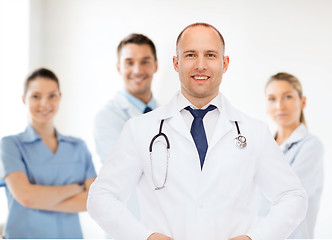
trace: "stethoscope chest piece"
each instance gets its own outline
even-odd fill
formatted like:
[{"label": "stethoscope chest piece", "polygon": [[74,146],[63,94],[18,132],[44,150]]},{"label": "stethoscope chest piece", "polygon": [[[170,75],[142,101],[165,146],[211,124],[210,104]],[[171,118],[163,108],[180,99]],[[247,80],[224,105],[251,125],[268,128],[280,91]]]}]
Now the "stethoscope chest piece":
[{"label": "stethoscope chest piece", "polygon": [[234,142],[235,146],[241,149],[245,148],[247,146],[247,142],[245,137],[242,135],[241,134],[237,121],[235,121],[235,124],[237,129],[238,135],[234,140]]},{"label": "stethoscope chest piece", "polygon": [[240,135],[234,139],[234,142],[235,146],[236,146],[241,149],[245,148],[247,145],[246,138],[244,136]]}]

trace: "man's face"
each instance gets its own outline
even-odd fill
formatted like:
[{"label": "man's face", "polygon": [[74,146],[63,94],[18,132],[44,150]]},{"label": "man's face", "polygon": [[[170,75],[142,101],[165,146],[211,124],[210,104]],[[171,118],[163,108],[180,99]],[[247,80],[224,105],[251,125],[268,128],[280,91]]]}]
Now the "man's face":
[{"label": "man's face", "polygon": [[134,96],[138,98],[147,94],[150,94],[151,90],[151,83],[153,78],[153,74],[157,71],[158,66],[157,62],[154,57],[152,52],[150,46],[146,44],[141,45],[135,44],[129,44],[124,45],[120,53],[119,61],[117,65],[117,69],[120,74],[123,78],[125,83],[125,87],[128,92]]},{"label": "man's face", "polygon": [[223,44],[217,32],[213,28],[202,26],[196,26],[186,29],[179,41],[177,56],[173,58],[174,69],[178,72],[181,83],[181,91],[186,98],[193,102],[202,100],[211,101],[218,93],[223,74],[227,69],[229,64],[229,60],[228,56],[224,56]]}]

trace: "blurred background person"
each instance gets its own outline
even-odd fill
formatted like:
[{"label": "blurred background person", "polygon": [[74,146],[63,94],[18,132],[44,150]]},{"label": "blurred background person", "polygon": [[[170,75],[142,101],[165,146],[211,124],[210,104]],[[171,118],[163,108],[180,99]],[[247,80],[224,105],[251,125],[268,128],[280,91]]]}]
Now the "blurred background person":
[{"label": "blurred background person", "polygon": [[[104,164],[121,132],[126,122],[131,118],[153,110],[157,107],[156,101],[152,94],[151,87],[154,73],[158,70],[158,64],[156,50],[154,43],[146,36],[141,34],[133,33],[124,38],[119,44],[117,48],[117,69],[123,80],[125,87],[123,91],[117,93],[96,115],[94,127],[94,135],[97,153]],[[136,192],[134,192],[128,202],[128,207],[136,218],[140,218],[140,212]]]},{"label": "blurred background person", "polygon": [[[294,76],[287,73],[281,72],[272,76],[265,85],[265,92],[267,104],[267,112],[271,118],[277,125],[277,131],[274,138],[294,171],[300,179],[307,192],[309,203],[306,217],[293,233],[288,238],[308,239],[314,238],[314,233],[315,225],[319,208],[321,195],[323,186],[323,148],[322,144],[318,138],[308,132],[303,111],[306,105],[306,99],[303,95],[302,87],[300,81]],[[269,211],[271,203],[259,192],[259,218],[265,216]]]},{"label": "blurred background person", "polygon": [[151,86],[154,74],[158,70],[158,65],[155,45],[149,38],[141,34],[132,33],[119,43],[117,50],[118,60],[117,65],[117,69],[123,80],[125,87],[123,91],[118,93],[100,110],[95,119],[94,134],[97,153],[104,164],[115,142],[118,138],[126,122],[131,118],[150,111],[157,107],[156,101],[152,95]]},{"label": "blurred background person", "polygon": [[27,79],[24,86],[23,102],[27,107],[30,122],[24,132],[2,138],[0,146],[1,155],[0,164],[0,178],[4,179],[6,184],[6,193],[8,201],[8,215],[3,234],[4,238],[67,238],[83,238],[78,212],[86,211],[86,202],[89,188],[96,176],[90,153],[83,141],[77,138],[62,135],[55,128],[53,121],[59,107],[61,95],[58,78],[53,72],[47,69],[42,68],[33,72]]}]

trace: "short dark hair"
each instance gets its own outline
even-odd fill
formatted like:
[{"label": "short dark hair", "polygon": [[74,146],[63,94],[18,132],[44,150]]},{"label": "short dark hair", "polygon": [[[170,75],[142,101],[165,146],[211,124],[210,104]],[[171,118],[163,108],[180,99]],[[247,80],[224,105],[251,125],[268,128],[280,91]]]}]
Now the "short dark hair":
[{"label": "short dark hair", "polygon": [[23,97],[25,97],[30,83],[31,82],[37,78],[39,77],[46,78],[52,80],[57,83],[57,85],[60,92],[60,84],[58,79],[56,75],[51,70],[44,68],[39,68],[31,73],[27,78],[24,83],[24,86]]},{"label": "short dark hair", "polygon": [[156,61],[157,61],[157,57],[156,50],[155,46],[151,39],[150,39],[146,36],[142,34],[134,33],[132,33],[123,39],[119,44],[117,48],[117,50],[118,60],[120,57],[122,48],[127,44],[131,44],[129,43],[140,45],[148,45],[151,49],[153,55]]},{"label": "short dark hair", "polygon": [[176,53],[178,53],[178,47],[180,39],[185,31],[190,28],[192,27],[201,26],[207,27],[211,28],[215,30],[219,36],[221,40],[223,45],[223,49],[225,50],[225,42],[223,37],[219,31],[218,29],[217,29],[213,26],[207,23],[199,22],[191,24],[184,28],[178,36],[177,38],[176,45]]}]

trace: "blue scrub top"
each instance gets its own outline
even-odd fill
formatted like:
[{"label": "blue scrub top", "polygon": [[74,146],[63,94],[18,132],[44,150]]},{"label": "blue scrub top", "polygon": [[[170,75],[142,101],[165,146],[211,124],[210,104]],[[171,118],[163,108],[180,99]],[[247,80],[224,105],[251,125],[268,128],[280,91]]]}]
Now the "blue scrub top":
[{"label": "blue scrub top", "polygon": [[[56,133],[59,144],[55,154],[43,143],[41,138],[30,124],[24,132],[19,134],[5,137],[1,139],[0,150],[1,155],[0,164],[0,179],[13,172],[20,171],[26,174],[31,184],[54,186],[72,184],[72,183],[83,184],[86,179],[93,178],[97,176],[92,162],[91,155],[84,142],[80,139],[61,135],[58,131]],[[40,210],[25,207],[16,201],[10,191],[6,187],[6,193],[8,200],[9,213],[3,234],[5,238],[68,238],[83,238],[78,213],[69,213]]]}]

